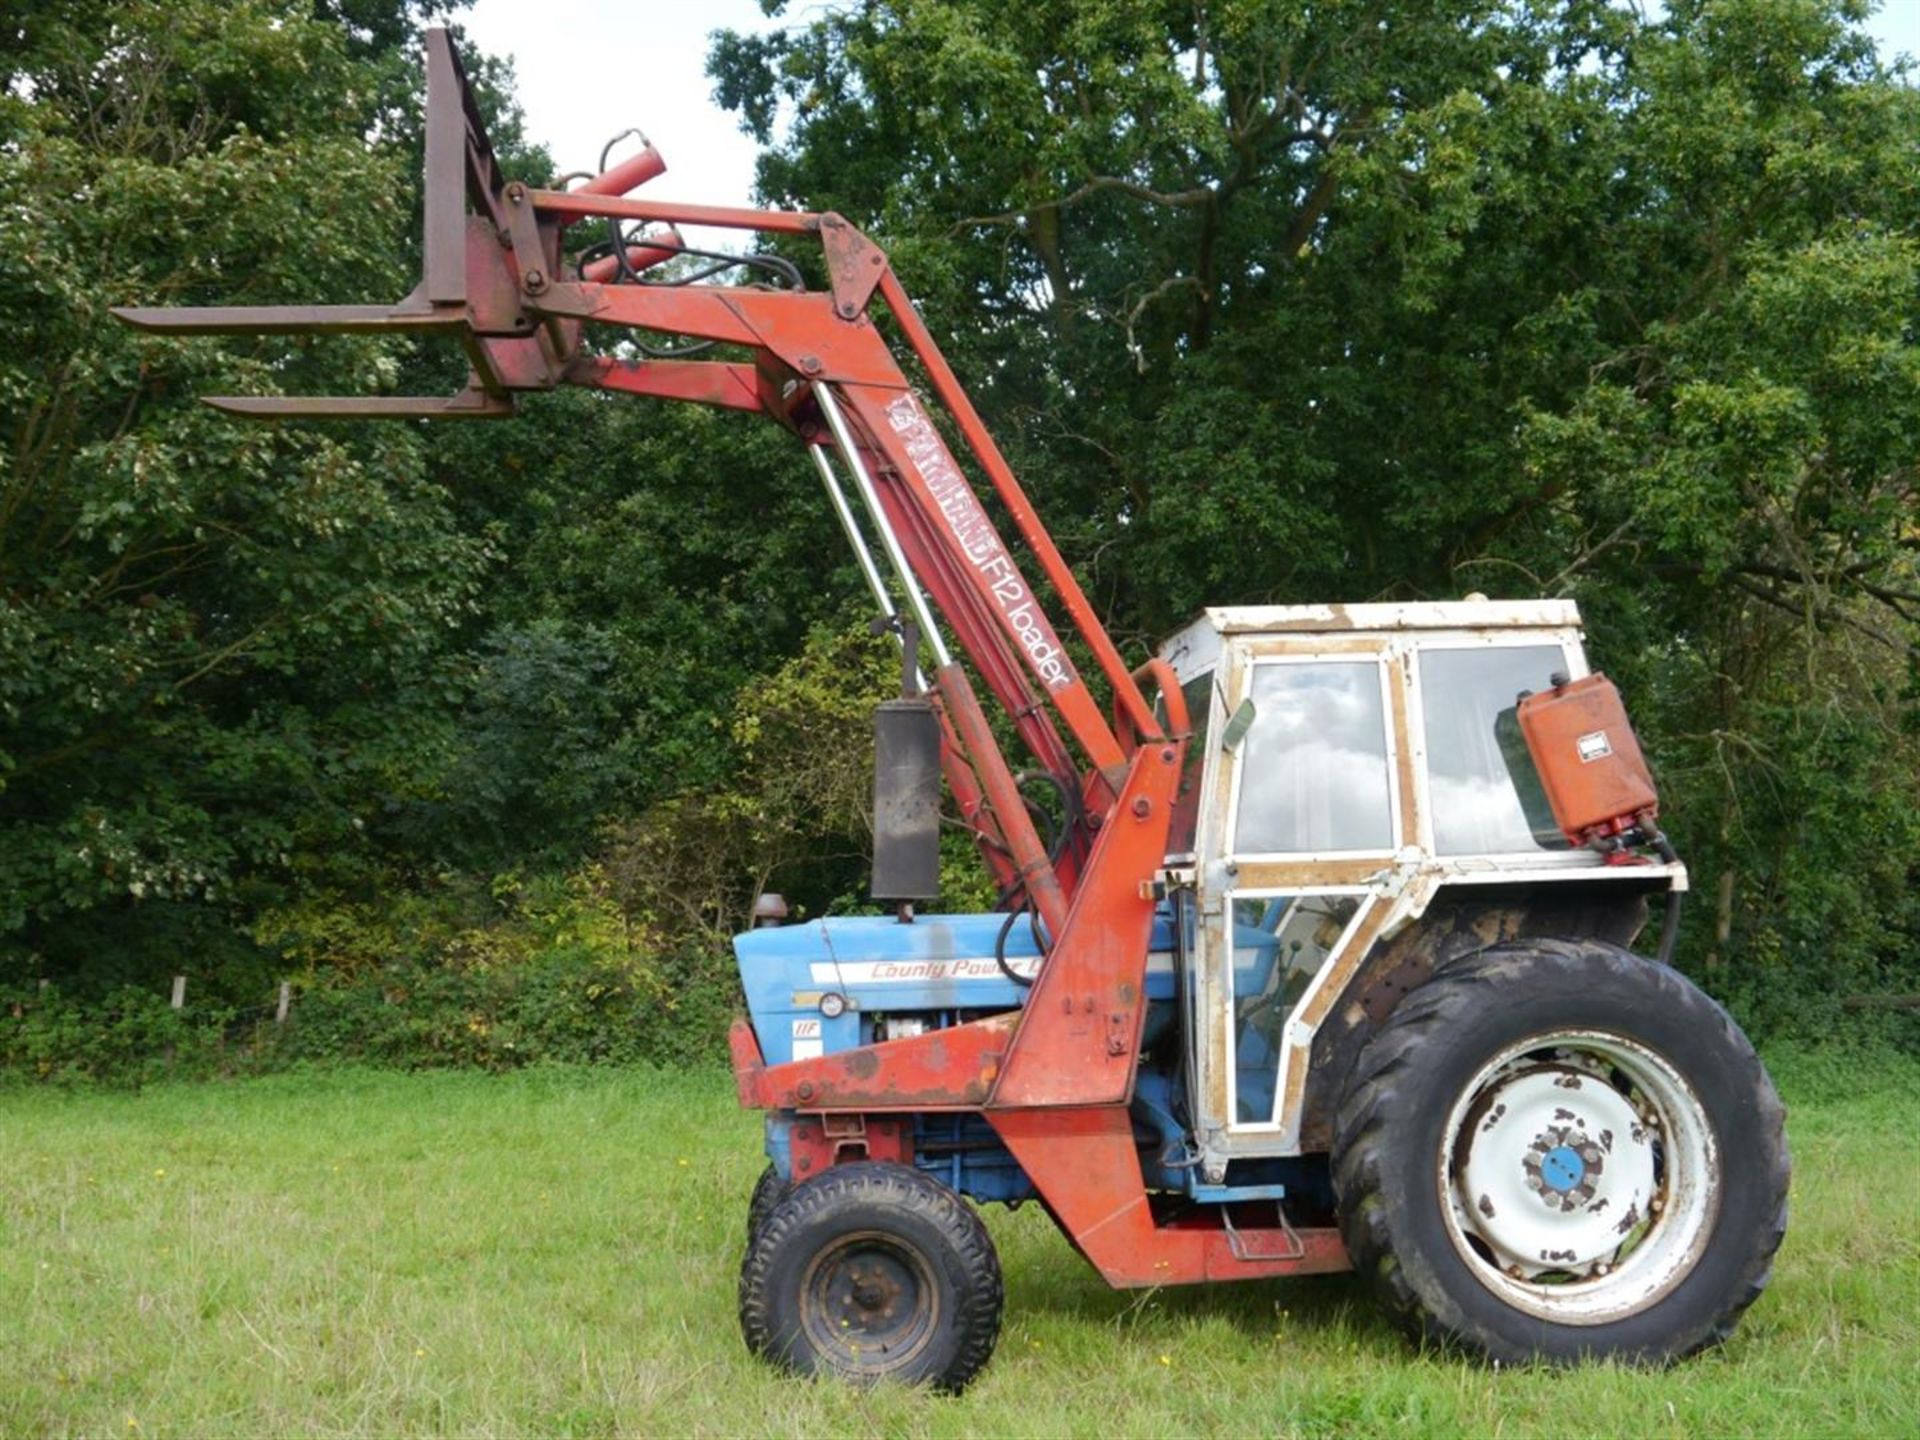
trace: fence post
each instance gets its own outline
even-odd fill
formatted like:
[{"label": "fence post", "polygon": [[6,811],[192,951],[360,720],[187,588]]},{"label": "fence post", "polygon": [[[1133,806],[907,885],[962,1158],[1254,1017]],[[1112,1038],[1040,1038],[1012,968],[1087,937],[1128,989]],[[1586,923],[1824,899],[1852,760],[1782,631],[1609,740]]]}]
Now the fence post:
[{"label": "fence post", "polygon": [[173,979],[171,1001],[171,1007],[176,1010],[181,1010],[184,1006],[187,978],[183,975],[176,975]]},{"label": "fence post", "polygon": [[291,991],[290,982],[282,981],[279,987],[275,1019],[277,1025],[285,1023],[289,1012]]}]

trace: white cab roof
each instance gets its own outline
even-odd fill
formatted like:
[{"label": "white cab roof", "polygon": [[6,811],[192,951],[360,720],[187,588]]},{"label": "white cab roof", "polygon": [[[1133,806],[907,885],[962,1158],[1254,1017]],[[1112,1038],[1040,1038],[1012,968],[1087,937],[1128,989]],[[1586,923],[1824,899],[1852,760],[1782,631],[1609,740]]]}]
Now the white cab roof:
[{"label": "white cab roof", "polygon": [[1580,622],[1577,604],[1569,599],[1532,599],[1282,606],[1210,607],[1203,612],[1205,620],[1222,633],[1276,632],[1289,633],[1396,631],[1430,629],[1535,628],[1578,626]]},{"label": "white cab roof", "polygon": [[1164,640],[1157,653],[1171,663],[1182,685],[1216,664],[1224,635],[1337,635],[1421,631],[1483,632],[1510,629],[1577,629],[1581,624],[1577,606],[1571,599],[1477,600],[1329,605],[1212,607],[1185,628]]}]

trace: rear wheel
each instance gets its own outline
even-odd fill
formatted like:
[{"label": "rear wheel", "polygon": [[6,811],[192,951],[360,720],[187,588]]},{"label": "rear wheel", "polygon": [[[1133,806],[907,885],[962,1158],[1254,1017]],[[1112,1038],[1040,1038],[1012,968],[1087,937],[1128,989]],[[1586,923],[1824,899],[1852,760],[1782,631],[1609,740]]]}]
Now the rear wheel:
[{"label": "rear wheel", "polygon": [[745,1342],[757,1353],[799,1374],[831,1374],[860,1384],[891,1380],[958,1391],[986,1364],[997,1338],[1003,1295],[999,1264],[989,1236],[977,1215],[949,1189],[907,1165],[861,1161],[834,1167],[798,1186],[772,1210],[749,1245],[740,1280],[740,1315]]},{"label": "rear wheel", "polygon": [[1355,1263],[1401,1318],[1428,1336],[1463,1343],[1503,1362],[1614,1357],[1658,1363],[1721,1341],[1764,1287],[1785,1226],[1788,1165],[1781,1104],[1749,1043],[1722,1009],[1670,968],[1600,942],[1535,941],[1493,947],[1452,964],[1400,1004],[1364,1052],[1341,1110],[1334,1162],[1343,1233]]}]

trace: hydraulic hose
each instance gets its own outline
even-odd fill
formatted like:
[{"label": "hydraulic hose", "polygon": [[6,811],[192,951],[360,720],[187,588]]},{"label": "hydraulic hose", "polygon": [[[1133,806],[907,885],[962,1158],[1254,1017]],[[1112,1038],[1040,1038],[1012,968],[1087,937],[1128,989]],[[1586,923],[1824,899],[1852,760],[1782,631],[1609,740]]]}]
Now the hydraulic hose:
[{"label": "hydraulic hose", "polygon": [[[1669,888],[1657,956],[1662,965],[1670,965],[1677,941],[1685,893],[1679,890]],[[1653,832],[1652,843],[1664,861],[1670,864],[1677,863],[1679,858],[1675,849],[1662,830],[1657,829]]]},{"label": "hydraulic hose", "polygon": [[994,949],[994,960],[1004,976],[1020,988],[1030,988],[1034,982],[1034,977],[1022,975],[1011,966],[1006,953],[1006,944],[1014,924],[1027,908],[1027,902],[1024,893],[1019,902],[1009,909],[996,937]]},{"label": "hydraulic hose", "polygon": [[[1051,784],[1060,798],[1063,814],[1049,839],[1047,848],[1049,864],[1057,864],[1075,835],[1081,807],[1078,794],[1060,777],[1047,770],[1020,771],[1014,778],[1018,787],[1037,780]],[[1001,898],[1001,904],[1019,894],[1019,901],[1010,907],[996,937],[994,951],[996,964],[1006,978],[1021,988],[1031,988],[1035,978],[1021,975],[1013,969],[1006,955],[1006,945],[1014,924],[1023,912],[1030,913],[1030,926],[1036,946],[1044,958],[1049,943],[1040,932],[1038,915],[1032,912],[1023,882],[1017,881]],[[1045,818],[1037,810],[1036,817]]]}]

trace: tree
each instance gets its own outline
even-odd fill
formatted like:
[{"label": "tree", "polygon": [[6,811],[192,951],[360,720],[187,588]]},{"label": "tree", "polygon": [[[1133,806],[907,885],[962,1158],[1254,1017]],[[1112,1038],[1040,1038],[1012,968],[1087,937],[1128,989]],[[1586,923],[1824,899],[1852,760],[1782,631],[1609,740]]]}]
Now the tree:
[{"label": "tree", "polygon": [[189,963],[202,972],[250,954],[235,925],[256,905],[315,869],[351,874],[369,821],[431,769],[446,737],[447,637],[471,616],[490,548],[454,525],[443,491],[427,480],[419,434],[399,426],[317,431],[234,426],[196,404],[205,392],[368,389],[394,374],[405,354],[385,342],[180,344],[145,339],[111,322],[109,304],[353,300],[405,291],[412,217],[404,154],[367,140],[400,127],[393,77],[408,59],[381,46],[412,9],[350,6],[363,28],[351,32],[297,4],[130,3],[16,9],[0,79],[0,314],[13,338],[0,369],[0,936],[14,968],[103,982]]},{"label": "tree", "polygon": [[[1596,0],[854,0],[712,48],[717,93],[762,140],[765,199],[844,212],[883,241],[1116,635],[1137,654],[1203,603],[1527,593],[1576,594],[1593,623],[1596,657],[1633,695],[1680,839],[1706,883],[1683,952],[1751,1006],[1807,1025],[1841,992],[1915,987],[1920,823],[1916,549],[1916,93],[1858,31],[1862,0],[1673,0],[1655,14]],[[17,3],[0,27],[0,315],[16,340],[0,363],[0,945],[8,970],[103,985],[191,968],[253,985],[278,915],[308,938],[432,909],[458,934],[486,924],[495,892],[619,893],[630,923],[720,933],[767,877],[814,910],[858,889],[860,774],[841,752],[874,686],[868,651],[832,638],[865,602],[803,461],[773,426],[574,391],[531,398],[513,427],[244,427],[199,408],[198,394],[449,389],[460,358],[387,338],[158,342],[113,325],[108,304],[367,300],[404,294],[417,268],[418,26],[441,0],[119,0],[93,8]],[[520,141],[504,68],[468,57],[508,170],[536,179],[552,168]]]}]

